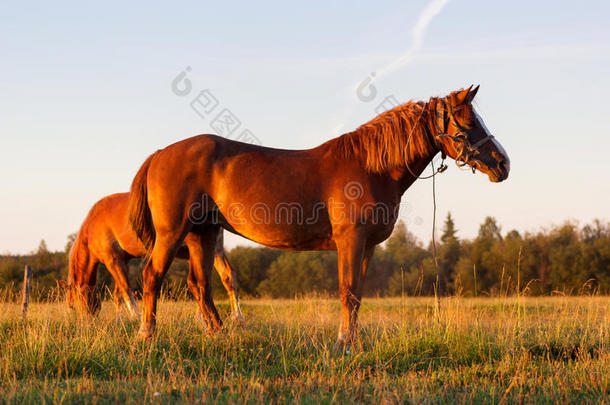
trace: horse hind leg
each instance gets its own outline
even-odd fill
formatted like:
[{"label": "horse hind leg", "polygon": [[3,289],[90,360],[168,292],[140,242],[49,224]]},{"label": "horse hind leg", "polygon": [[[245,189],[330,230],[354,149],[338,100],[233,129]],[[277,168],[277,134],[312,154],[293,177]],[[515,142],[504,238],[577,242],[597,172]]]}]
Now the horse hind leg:
[{"label": "horse hind leg", "polygon": [[158,233],[151,255],[143,270],[142,320],[140,328],[138,332],[138,340],[143,341],[147,341],[152,338],[156,328],[156,317],[157,303],[163,279],[171,263],[185,233],[173,232],[175,233]]},{"label": "horse hind leg", "polygon": [[222,322],[212,298],[211,272],[214,266],[214,260],[216,240],[219,227],[211,227],[202,234],[189,233],[185,239],[189,250],[191,268],[189,270],[196,285],[195,288],[197,292],[194,294],[199,306],[202,315],[208,327],[209,334],[212,334],[221,328]]}]

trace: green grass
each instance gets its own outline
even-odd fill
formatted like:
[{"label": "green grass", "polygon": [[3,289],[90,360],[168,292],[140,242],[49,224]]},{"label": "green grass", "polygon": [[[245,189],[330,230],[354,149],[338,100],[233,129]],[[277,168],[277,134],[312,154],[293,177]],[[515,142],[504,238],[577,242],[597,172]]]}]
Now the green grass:
[{"label": "green grass", "polygon": [[[133,342],[139,321],[130,319],[117,320],[112,303],[105,302],[100,315],[93,323],[76,317],[62,303],[32,304],[26,321],[21,320],[19,304],[0,303],[0,402],[9,403],[166,403],[170,402],[271,403],[354,403],[607,403],[610,393],[609,298],[605,297],[557,298],[449,298],[442,301],[440,323],[433,318],[432,298],[365,299],[360,316],[360,348],[347,356],[332,350],[338,326],[339,304],[337,299],[247,300],[241,304],[246,321],[240,325],[227,321],[222,331],[214,337],[207,336],[197,316],[195,302],[164,302],[160,303],[158,333],[150,345]],[[229,315],[227,303],[219,302],[222,317]]]}]

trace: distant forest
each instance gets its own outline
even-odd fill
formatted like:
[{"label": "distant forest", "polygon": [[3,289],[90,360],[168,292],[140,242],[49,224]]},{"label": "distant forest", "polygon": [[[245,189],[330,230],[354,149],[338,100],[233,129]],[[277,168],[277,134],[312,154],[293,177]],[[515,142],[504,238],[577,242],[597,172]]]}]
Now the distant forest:
[{"label": "distant forest", "polygon": [[[477,237],[473,239],[460,239],[450,213],[444,221],[436,246],[439,275],[439,290],[442,295],[457,295],[472,296],[526,294],[530,295],[610,293],[610,224],[599,220],[581,227],[571,222],[532,233],[521,234],[514,229],[504,234],[494,218],[488,216],[480,226]],[[237,246],[228,252],[228,258],[236,273],[240,294],[247,296],[292,297],[314,292],[335,295],[338,289],[336,252],[289,252],[260,247]],[[436,271],[432,242],[426,246],[408,231],[404,223],[399,222],[390,238],[378,247],[366,277],[365,294],[369,296],[416,296],[433,294]],[[7,299],[22,288],[24,264],[30,265],[33,270],[33,299],[46,299],[57,294],[56,279],[67,279],[67,254],[76,235],[70,235],[64,251],[51,252],[43,239],[36,251],[27,255],[0,255],[0,299]],[[187,293],[185,287],[188,264],[182,260],[175,260],[166,278],[164,291],[171,297],[184,297]],[[141,291],[141,260],[135,258],[130,265],[130,282],[135,291]],[[101,265],[98,271],[98,286],[102,292],[113,289],[113,280],[105,268]],[[214,295],[220,297],[226,294],[215,272],[214,279]]]}]

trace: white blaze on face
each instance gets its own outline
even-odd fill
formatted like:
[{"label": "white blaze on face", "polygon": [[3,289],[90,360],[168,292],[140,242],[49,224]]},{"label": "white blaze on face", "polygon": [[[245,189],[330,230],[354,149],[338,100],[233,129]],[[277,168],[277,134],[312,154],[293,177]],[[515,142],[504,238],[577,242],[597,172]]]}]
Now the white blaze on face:
[{"label": "white blaze on face", "polygon": [[[505,159],[505,163],[507,170],[510,170],[510,160],[507,153],[501,144],[497,140],[494,136],[491,140],[499,151],[499,153],[503,155]],[[486,136],[490,136],[492,135],[490,131],[487,127],[482,118],[473,107],[473,111],[475,115],[475,118],[478,122],[480,126],[485,132]]]}]

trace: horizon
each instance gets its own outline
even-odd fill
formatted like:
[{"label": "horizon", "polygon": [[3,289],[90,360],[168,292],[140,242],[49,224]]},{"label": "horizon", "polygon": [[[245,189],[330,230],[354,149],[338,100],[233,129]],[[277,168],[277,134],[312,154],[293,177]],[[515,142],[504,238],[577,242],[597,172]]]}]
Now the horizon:
[{"label": "horizon", "polygon": [[[242,123],[234,137],[246,129],[265,146],[292,149],[311,148],[352,129],[374,117],[383,104],[443,96],[456,89],[481,84],[474,106],[511,157],[511,174],[503,184],[491,184],[485,175],[462,172],[449,160],[449,171],[437,177],[437,236],[450,210],[461,239],[472,239],[486,216],[495,217],[504,234],[515,228],[521,234],[573,221],[583,225],[597,218],[606,222],[610,190],[604,156],[598,153],[610,147],[609,124],[605,118],[610,79],[604,69],[610,58],[609,4],[601,2],[587,8],[571,3],[538,3],[482,4],[466,1],[432,0],[406,4],[389,1],[382,6],[366,4],[319,3],[320,7],[279,4],[244,5],[237,10],[223,4],[194,4],[188,7],[122,5],[118,15],[112,7],[76,4],[68,10],[41,3],[36,9],[11,3],[0,18],[1,47],[3,55],[0,107],[0,129],[4,142],[0,164],[5,189],[0,204],[0,253],[30,254],[44,238],[51,251],[64,250],[68,235],[77,231],[92,205],[103,196],[128,190],[135,173],[149,154],[174,142],[201,133],[214,133],[213,118],[199,113],[190,105],[195,96],[206,89]],[[432,181],[419,180],[403,195],[400,216],[409,230],[424,244],[432,238]],[[226,248],[256,244],[225,231]],[[177,88],[173,83],[182,72],[192,85],[187,95],[182,95],[184,79]]]},{"label": "horizon", "polygon": [[[521,237],[531,236],[540,233],[544,234],[556,229],[560,228],[565,225],[574,225],[580,232],[585,225],[594,225],[598,220],[603,225],[609,222],[604,219],[595,218],[588,222],[581,222],[576,220],[570,219],[547,226],[542,226],[538,228],[525,230],[511,229],[503,229],[497,218],[490,216],[500,228],[501,236],[505,237],[513,231],[517,231]],[[30,251],[24,252],[0,252],[0,256],[24,256],[35,255],[42,244],[43,244],[50,253],[64,252],[66,246],[55,249],[49,248],[46,239],[40,239]],[[428,240],[424,240],[412,231],[402,218],[399,218],[392,234],[393,235],[399,225],[404,224],[408,233],[412,234],[415,238],[416,245],[424,249],[431,249],[432,237]],[[233,249],[239,247],[254,247],[274,249],[270,247],[256,243],[225,231],[225,236],[234,235],[247,243],[237,243],[227,247],[225,243],[225,249],[228,253]],[[442,218],[437,218],[435,233],[435,240],[439,244],[445,227],[446,215]],[[455,229],[457,240],[473,242],[478,236],[477,234],[467,237],[460,236],[460,230],[456,227]],[[451,218],[455,226],[456,220],[453,214],[449,211]],[[378,245],[384,248],[389,238]],[[483,218],[477,229],[484,225],[486,218]],[[72,242],[68,240],[71,234],[66,237],[65,245]]]}]

